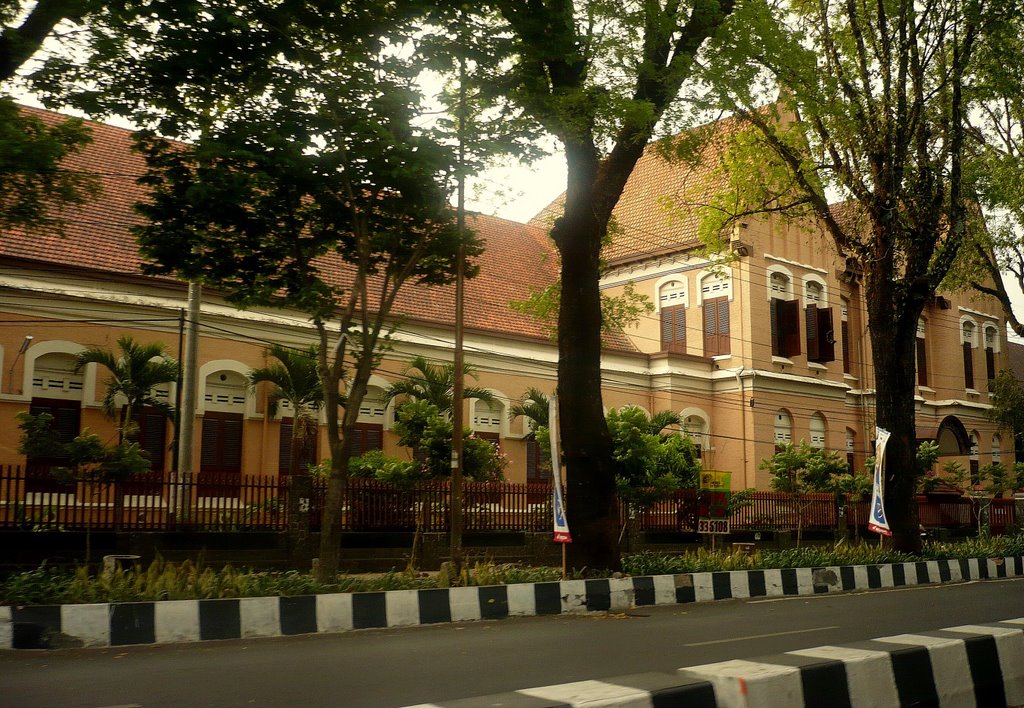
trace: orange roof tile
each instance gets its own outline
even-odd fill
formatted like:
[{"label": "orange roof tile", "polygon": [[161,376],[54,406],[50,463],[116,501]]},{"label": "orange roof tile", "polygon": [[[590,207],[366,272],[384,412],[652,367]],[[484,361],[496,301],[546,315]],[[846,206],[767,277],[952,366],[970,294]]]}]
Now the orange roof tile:
[{"label": "orange roof tile", "polygon": [[[684,134],[687,138],[703,139],[704,143],[687,158],[666,158],[665,153],[682,136],[674,136],[649,144],[634,169],[613,212],[612,239],[601,254],[611,264],[686,250],[700,244],[698,233],[701,217],[700,210],[721,188],[723,178],[720,168],[728,138],[743,126],[742,120],[735,118],[727,118],[717,122],[696,128]],[[531,219],[531,224],[549,229],[555,218],[563,212],[565,197],[564,193]]]},{"label": "orange roof tile", "polygon": [[[63,163],[66,168],[98,174],[103,192],[85,205],[66,208],[61,215],[67,224],[66,235],[11,229],[0,235],[0,259],[40,263],[128,276],[142,275],[142,260],[129,228],[142,222],[132,205],[144,199],[147,191],[135,182],[145,169],[144,159],[132,151],[131,130],[89,121],[93,142]],[[513,311],[508,302],[525,298],[558,278],[558,257],[543,228],[472,213],[466,221],[485,243],[478,277],[466,281],[465,325],[469,329],[547,339],[544,327],[533,318]],[[450,326],[454,321],[454,287],[405,287],[396,300],[394,313],[416,320]],[[326,257],[323,270],[327,279],[342,283],[351,269],[335,257]],[[605,335],[605,347],[618,350],[637,351],[623,333]],[[52,123],[65,118],[60,114],[23,106],[25,112]]]}]

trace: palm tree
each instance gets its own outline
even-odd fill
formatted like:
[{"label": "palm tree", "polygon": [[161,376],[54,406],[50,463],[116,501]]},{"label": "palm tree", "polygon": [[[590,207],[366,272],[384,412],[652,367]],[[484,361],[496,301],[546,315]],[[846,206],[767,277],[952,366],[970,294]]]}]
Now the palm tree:
[{"label": "palm tree", "polygon": [[291,404],[294,412],[291,441],[291,454],[289,462],[289,475],[297,475],[300,455],[300,447],[310,428],[315,424],[317,411],[323,406],[324,396],[318,369],[318,348],[314,345],[304,349],[286,348],[275,344],[266,349],[266,354],[276,359],[278,363],[252,370],[248,378],[251,388],[262,382],[268,382],[274,387],[268,397],[268,412],[274,417],[281,401],[286,400]]},{"label": "palm tree", "polygon": [[534,438],[538,427],[548,427],[549,423],[550,400],[547,395],[538,389],[531,386],[523,396],[521,400],[511,406],[509,412],[510,422],[521,416],[526,417],[529,429],[529,436]]},{"label": "palm tree", "polygon": [[[454,364],[432,364],[422,356],[416,356],[404,370],[405,380],[393,383],[384,391],[384,400],[385,404],[404,394],[412,399],[425,401],[437,407],[439,414],[450,420],[453,405],[455,372]],[[463,399],[475,398],[490,404],[497,400],[493,393],[483,388],[472,386],[465,386],[463,392]],[[464,363],[463,375],[476,378],[476,368]]]},{"label": "palm tree", "polygon": [[656,413],[650,418],[645,430],[646,433],[660,436],[663,440],[675,433],[672,432],[664,432],[667,427],[674,426],[682,426],[682,419],[678,414],[670,410],[663,410]]},{"label": "palm tree", "polygon": [[[77,354],[75,372],[82,370],[87,364],[94,363],[104,367],[112,374],[106,381],[107,390],[101,402],[103,412],[112,419],[120,412],[119,443],[123,443],[126,436],[131,434],[133,418],[145,407],[155,408],[169,418],[173,418],[174,410],[171,404],[154,396],[154,388],[177,381],[179,370],[178,362],[168,357],[166,346],[161,343],[144,344],[137,342],[130,336],[122,336],[117,341],[119,351],[115,353],[99,347],[90,347]],[[120,396],[124,402],[118,407],[118,401]]]}]

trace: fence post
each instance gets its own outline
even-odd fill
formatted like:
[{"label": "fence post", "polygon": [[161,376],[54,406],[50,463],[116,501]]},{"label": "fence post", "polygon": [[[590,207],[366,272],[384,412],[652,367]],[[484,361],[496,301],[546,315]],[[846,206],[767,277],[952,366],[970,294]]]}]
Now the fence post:
[{"label": "fence post", "polygon": [[287,484],[288,553],[290,564],[294,567],[310,567],[314,553],[311,534],[312,478],[307,475],[294,475],[289,477]]}]

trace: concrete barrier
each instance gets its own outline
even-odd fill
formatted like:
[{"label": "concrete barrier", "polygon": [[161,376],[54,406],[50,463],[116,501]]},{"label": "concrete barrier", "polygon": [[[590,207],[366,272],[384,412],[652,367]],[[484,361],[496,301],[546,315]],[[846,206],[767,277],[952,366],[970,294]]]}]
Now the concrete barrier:
[{"label": "concrete barrier", "polygon": [[711,601],[736,598],[793,596],[993,578],[1024,576],[1024,557],[1008,557],[914,562],[879,565],[737,571],[582,580],[513,585],[281,597],[89,604],[85,605],[0,607],[0,649],[130,645],[289,635],[537,615],[627,610],[631,607]]},{"label": "concrete barrier", "polygon": [[468,708],[472,706],[506,706],[520,708],[578,708],[604,706],[682,706],[689,708],[786,708],[810,706],[884,708],[900,706],[976,706],[983,708],[1024,705],[1024,618],[995,623],[954,627],[933,632],[900,635],[840,646],[826,646],[757,658],[680,668],[675,674],[650,673],[532,688],[488,696],[421,705],[412,708]]}]

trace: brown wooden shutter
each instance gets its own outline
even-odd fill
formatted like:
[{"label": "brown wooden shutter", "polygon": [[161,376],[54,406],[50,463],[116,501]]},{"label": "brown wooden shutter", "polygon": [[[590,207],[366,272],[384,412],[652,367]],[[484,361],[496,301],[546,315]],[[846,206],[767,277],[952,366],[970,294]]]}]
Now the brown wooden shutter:
[{"label": "brown wooden shutter", "polygon": [[820,364],[835,361],[835,337],[833,321],[833,310],[830,308],[817,308],[818,327],[819,339],[819,355],[817,360]]},{"label": "brown wooden shutter", "polygon": [[962,346],[963,348],[964,375],[965,383],[965,388],[973,389],[974,387],[973,357],[971,344],[965,341]]},{"label": "brown wooden shutter", "polygon": [[143,409],[139,414],[137,420],[139,431],[132,439],[138,443],[141,450],[150,459],[152,471],[162,472],[165,467],[165,460],[167,447],[166,438],[166,417],[153,409]]},{"label": "brown wooden shutter", "polygon": [[357,423],[352,432],[352,457],[360,456],[368,451],[383,450],[383,424]]},{"label": "brown wooden shutter", "polygon": [[780,305],[783,301],[777,298],[770,299],[770,318],[771,340],[771,348],[773,356],[783,356],[782,351],[782,341],[779,331],[779,311]]},{"label": "brown wooden shutter", "polygon": [[686,353],[686,310],[684,306],[674,306],[661,309],[661,342],[663,351]]},{"label": "brown wooden shutter", "polygon": [[704,356],[715,356],[729,354],[731,349],[729,306],[728,297],[721,297],[704,301],[703,308]]},{"label": "brown wooden shutter", "polygon": [[730,312],[730,305],[728,297],[719,298],[717,307],[718,313],[718,334],[719,338],[718,347],[718,351],[719,355],[731,354]]},{"label": "brown wooden shutter", "polygon": [[282,419],[280,423],[278,471],[279,475],[285,475],[289,473],[290,469],[293,425],[291,419]]},{"label": "brown wooden shutter", "polygon": [[850,347],[849,328],[848,321],[842,319],[841,324],[841,332],[843,356],[843,370],[845,374],[851,374],[851,356]]},{"label": "brown wooden shutter", "polygon": [[207,412],[204,417],[202,427],[201,460],[201,472],[214,472],[238,474],[241,470],[243,418],[241,414],[213,412]]},{"label": "brown wooden shutter", "polygon": [[928,386],[928,375],[926,349],[926,338],[920,337],[916,339],[917,361],[917,373],[918,385],[923,386]]},{"label": "brown wooden shutter", "polygon": [[996,378],[994,349],[987,346],[985,350],[986,358],[987,381],[992,381]]},{"label": "brown wooden shutter", "polygon": [[800,354],[801,350],[800,342],[799,301],[780,301],[778,308],[778,327],[782,356],[791,357]]},{"label": "brown wooden shutter", "polygon": [[817,312],[817,308],[815,304],[810,304],[805,307],[805,318],[807,353],[807,358],[809,362],[819,362],[819,333]]}]

